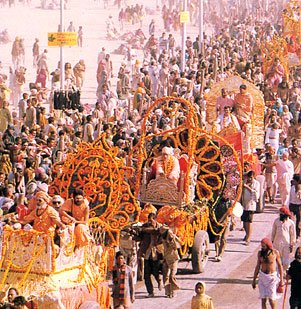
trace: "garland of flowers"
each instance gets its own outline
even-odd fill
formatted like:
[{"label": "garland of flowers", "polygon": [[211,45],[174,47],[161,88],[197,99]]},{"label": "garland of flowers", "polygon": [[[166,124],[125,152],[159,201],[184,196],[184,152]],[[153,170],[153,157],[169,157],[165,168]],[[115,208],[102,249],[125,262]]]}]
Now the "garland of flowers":
[{"label": "garland of flowers", "polygon": [[[52,259],[52,273],[41,272],[40,274],[46,275],[51,274],[57,274],[75,269],[79,269],[79,274],[76,282],[80,283],[84,277],[88,288],[91,292],[91,285],[96,289],[98,303],[104,302],[105,308],[109,308],[110,296],[106,294],[103,288],[100,294],[99,284],[104,278],[103,276],[104,272],[100,271],[100,267],[98,268],[99,272],[97,276],[90,263],[88,263],[87,245],[84,250],[84,264],[75,266],[61,270],[62,271],[55,272],[55,252],[53,239],[54,233],[52,232],[43,233],[32,230],[30,232],[26,232],[22,230],[14,230],[10,227],[4,227],[4,235],[3,240],[2,255],[0,263],[0,268],[2,268],[8,246],[8,242],[10,239],[11,247],[10,252],[6,262],[4,274],[0,283],[0,290],[3,286],[12,267],[13,268],[21,268],[18,266],[13,264],[13,257],[17,243],[17,239],[23,242],[25,238],[29,238],[29,233],[31,239],[34,237],[34,241],[32,253],[32,257],[21,280],[18,285],[20,289],[24,284],[28,275],[31,271],[32,266],[34,262],[42,253],[47,243],[47,238],[51,236],[51,242],[53,250]],[[106,268],[107,250],[103,251],[101,266]],[[38,241],[39,237],[43,237],[43,242],[38,251]],[[87,267],[90,267],[93,278],[87,273]],[[87,280],[85,274],[90,278],[90,284]],[[35,274],[40,272],[31,272]]]},{"label": "garland of flowers", "polygon": [[[242,191],[242,168],[240,162],[240,160],[238,154],[234,148],[227,140],[220,136],[214,133],[205,131],[206,130],[200,129],[199,128],[199,132],[207,134],[218,139],[219,139],[232,148],[233,153],[235,160],[237,164],[237,170],[240,176],[240,182],[237,190],[236,197],[232,205],[229,209],[232,211],[239,199]],[[210,229],[214,235],[218,236],[222,234],[226,226],[226,223],[220,233],[216,233],[213,229],[211,222],[211,220],[209,220],[209,225]],[[214,213],[211,214],[213,214],[212,218],[217,225],[221,225],[220,224],[216,219]],[[217,203],[218,199],[217,199],[213,205],[212,206],[212,207]]]},{"label": "garland of flowers", "polygon": [[13,255],[16,244],[16,239],[17,238],[13,237],[13,242],[12,247],[8,261],[6,267],[6,269],[3,276],[2,280],[0,284],[0,290],[2,290],[2,288],[6,279],[12,263]]},{"label": "garland of flowers", "polygon": [[172,170],[174,165],[174,161],[173,156],[169,156],[168,159],[163,161],[162,164],[163,170],[165,175],[168,176],[169,176]]},{"label": "garland of flowers", "polygon": [[8,243],[8,238],[9,238],[7,234],[5,234],[4,237],[2,245],[2,255],[0,263],[0,269],[2,268],[5,257],[6,252]]},{"label": "garland of flowers", "polygon": [[27,268],[27,270],[24,275],[18,286],[18,288],[21,288],[23,285],[32,267],[33,263],[36,259],[42,252],[43,249],[46,244],[46,238],[44,238],[44,241],[42,245],[41,246],[40,250],[37,252],[36,253],[37,247],[37,243],[38,237],[36,234],[35,241],[33,251],[33,255],[31,260]]},{"label": "garland of flowers", "polygon": [[[144,157],[142,149],[144,149],[145,139],[147,131],[146,129],[146,125],[147,121],[149,118],[155,107],[166,101],[175,100],[184,103],[189,109],[189,113],[187,118],[190,119],[190,123],[188,124],[188,128],[191,124],[194,128],[198,126],[198,120],[193,105],[188,101],[182,98],[177,98],[172,96],[168,96],[166,97],[158,98],[149,108],[145,114],[143,118],[143,121],[141,127],[142,134],[141,135],[141,140],[139,144],[138,152],[137,173],[136,183],[135,190],[135,197],[138,198],[141,178],[142,165],[143,163]],[[174,129],[166,132],[165,133],[179,130],[179,127]],[[131,153],[130,152],[129,156],[130,158],[134,151],[134,148]],[[152,135],[153,137],[156,135]]]},{"label": "garland of flowers", "polygon": [[[218,236],[219,236],[223,233],[227,226],[228,220],[228,218],[226,218],[226,221],[221,231],[218,233],[215,232],[212,226],[212,224],[210,220],[208,220],[210,229],[213,234],[213,235]],[[216,220],[215,223],[220,225]]]},{"label": "garland of flowers", "polygon": [[69,243],[65,245],[64,255],[69,257],[73,254],[75,245],[75,236],[74,232],[72,233],[71,234],[71,239]]},{"label": "garland of flowers", "polygon": [[[177,230],[176,234],[179,238],[181,243],[181,247],[179,249],[181,256],[183,256],[187,254],[188,248],[192,247],[194,240],[194,236],[197,231],[202,230],[207,230],[207,226],[209,219],[209,211],[207,206],[203,208],[196,213],[190,216],[188,212],[185,213],[185,220],[181,226],[183,228],[179,230]],[[172,221],[167,224],[171,227],[175,227],[174,222],[177,218],[176,216]],[[166,212],[170,209],[166,208]],[[180,216],[183,213],[179,213]]]}]

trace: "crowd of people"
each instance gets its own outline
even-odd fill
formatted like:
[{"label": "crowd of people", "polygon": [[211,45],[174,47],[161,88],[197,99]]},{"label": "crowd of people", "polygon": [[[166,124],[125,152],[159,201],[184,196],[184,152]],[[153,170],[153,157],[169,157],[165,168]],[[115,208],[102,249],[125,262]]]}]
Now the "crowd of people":
[{"label": "crowd of people", "polygon": [[[65,89],[60,91],[60,62],[54,70],[48,67],[47,48],[40,52],[39,39],[35,39],[32,50],[33,68],[36,72],[36,79],[28,82],[26,78],[24,39],[16,37],[11,47],[12,64],[7,75],[0,65],[1,103],[0,116],[0,207],[3,214],[18,213],[18,218],[10,217],[7,222],[12,225],[21,224],[24,228],[45,231],[57,227],[63,229],[68,222],[76,223],[76,246],[80,247],[92,241],[87,225],[89,214],[88,201],[80,190],[74,192],[73,198],[65,201],[59,196],[49,197],[47,188],[53,180],[53,164],[66,158],[69,153],[76,154],[81,142],[91,143],[103,134],[108,147],[119,147],[118,158],[126,158],[141,136],[141,121],[148,108],[159,97],[166,96],[181,97],[194,104],[202,129],[213,130],[206,118],[206,103],[207,95],[217,82],[237,74],[261,90],[266,104],[263,127],[265,138],[263,148],[251,149],[249,140],[244,139],[244,150],[257,158],[256,169],[252,170],[246,163],[241,203],[244,209],[242,219],[245,232],[244,244],[249,245],[251,239],[253,218],[260,196],[261,187],[266,189],[266,202],[276,203],[276,195],[279,191],[281,201],[280,218],[275,221],[272,230],[272,244],[263,240],[263,251],[271,250],[279,266],[282,265],[289,278],[295,278],[289,255],[296,240],[300,237],[301,187],[301,161],[300,157],[301,123],[301,84],[300,71],[285,72],[283,64],[277,57],[267,73],[263,71],[263,58],[261,52],[261,42],[270,41],[274,35],[281,35],[281,4],[273,1],[268,9],[258,1],[228,1],[228,5],[213,8],[207,0],[204,5],[212,15],[208,22],[214,29],[214,36],[204,35],[203,45],[199,46],[199,38],[186,37],[185,67],[181,69],[181,50],[174,34],[180,27],[179,13],[176,1],[162,2],[163,32],[159,37],[155,18],[148,24],[148,38],[141,30],[147,11],[142,5],[122,7],[121,0],[115,3],[120,8],[119,19],[121,31],[125,23],[138,25],[144,46],[143,58],[137,59],[130,47],[125,50],[123,63],[113,63],[105,47],[98,53],[96,76],[97,87],[95,107],[80,104],[80,96],[85,84],[86,63],[82,58],[73,66],[68,62],[64,63]],[[149,298],[155,296],[151,276],[155,277],[159,289],[165,288],[166,296],[171,297],[179,287],[175,279],[176,263],[179,259],[175,235],[168,229],[158,224],[153,213],[135,237],[140,243],[140,255],[144,260],[144,278]],[[214,124],[216,133],[229,126],[233,126],[244,134],[254,108],[253,100],[245,85],[241,85],[239,92],[233,93],[224,88],[216,103],[217,118]],[[134,300],[133,274],[125,264],[126,256],[120,253],[116,255],[117,263],[113,273],[113,298],[115,307],[122,305],[127,309]],[[185,114],[179,113],[176,118],[165,117],[159,108],[150,115],[147,125],[148,132],[157,134],[181,125],[185,120]],[[197,283],[196,295],[192,301],[192,308],[199,308],[197,302],[208,302],[206,309],[212,307],[211,300],[204,295],[205,283]],[[261,266],[262,273],[274,273],[275,269],[267,268],[269,253],[261,253],[254,277],[258,275]],[[192,18],[198,14],[198,1],[191,0],[188,7]],[[287,41],[299,56],[300,48],[295,37],[288,37]],[[215,260],[221,262],[227,237],[225,232],[222,247]],[[268,297],[273,305],[274,294],[261,294],[264,307]],[[106,23],[108,31],[113,31],[115,26],[110,15]],[[80,26],[78,46],[82,46],[83,31]],[[67,31],[77,32],[71,21]],[[163,283],[159,275],[160,260],[162,264]],[[118,74],[114,76],[114,69],[119,67]],[[290,219],[292,215],[296,218],[295,223]],[[124,287],[124,279],[130,280]],[[117,88],[113,86],[117,78]],[[14,298],[23,303],[20,297]]]}]

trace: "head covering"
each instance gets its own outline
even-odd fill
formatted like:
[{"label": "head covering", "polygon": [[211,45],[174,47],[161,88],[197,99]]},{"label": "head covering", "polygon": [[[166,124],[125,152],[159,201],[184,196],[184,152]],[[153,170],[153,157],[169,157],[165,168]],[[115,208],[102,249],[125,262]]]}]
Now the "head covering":
[{"label": "head covering", "polygon": [[171,147],[167,147],[165,146],[162,150],[162,154],[173,155],[173,149]]},{"label": "head covering", "polygon": [[154,114],[160,117],[163,113],[161,109],[156,109],[154,113],[156,113]]},{"label": "head covering", "polygon": [[45,169],[42,167],[40,167],[36,169],[35,172],[36,174],[45,173]]},{"label": "head covering", "polygon": [[26,185],[26,190],[27,194],[32,194],[36,191],[37,187],[37,186],[35,182],[32,182]]},{"label": "head covering", "polygon": [[281,210],[280,211],[289,216],[290,218],[292,215],[290,211],[287,207],[283,207],[279,209]]},{"label": "head covering", "polygon": [[64,200],[60,195],[56,195],[52,197],[52,202],[59,202],[63,203],[64,201]]},{"label": "head covering", "polygon": [[152,205],[148,203],[146,203],[140,215],[139,220],[141,222],[147,222],[148,218],[148,216],[150,213],[154,213],[155,215],[157,212],[157,208]]},{"label": "head covering", "polygon": [[206,284],[202,281],[198,281],[200,282],[196,282],[198,283],[194,286],[201,285],[203,286],[203,293],[201,294],[204,294],[206,290]]},{"label": "head covering", "polygon": [[45,183],[43,183],[37,182],[37,188],[35,188],[39,191],[42,191],[46,193],[48,193],[48,185]]},{"label": "head covering", "polygon": [[273,246],[272,241],[268,238],[264,238],[260,241],[263,243],[270,249],[273,250]]},{"label": "head covering", "polygon": [[50,198],[48,194],[42,191],[38,191],[40,192],[37,192],[35,196],[37,198],[35,199],[40,198],[46,201],[47,204],[49,204],[51,199]]},{"label": "head covering", "polygon": [[22,169],[23,171],[23,164],[21,163],[16,163],[15,166],[16,169]]}]

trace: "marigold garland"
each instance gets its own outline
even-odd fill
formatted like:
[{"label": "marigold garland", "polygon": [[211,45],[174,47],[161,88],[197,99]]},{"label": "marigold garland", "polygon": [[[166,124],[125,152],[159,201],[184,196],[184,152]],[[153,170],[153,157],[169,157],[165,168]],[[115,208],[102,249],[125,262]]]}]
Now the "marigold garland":
[{"label": "marigold garland", "polygon": [[166,160],[162,162],[162,167],[165,175],[168,176],[169,176],[174,166],[174,160],[172,156],[168,156],[170,157]]},{"label": "marigold garland", "polygon": [[6,269],[3,276],[2,280],[0,284],[0,290],[2,290],[2,288],[6,279],[12,263],[13,255],[16,244],[15,237],[13,237],[13,242],[12,247],[9,258],[8,262],[6,266]]}]

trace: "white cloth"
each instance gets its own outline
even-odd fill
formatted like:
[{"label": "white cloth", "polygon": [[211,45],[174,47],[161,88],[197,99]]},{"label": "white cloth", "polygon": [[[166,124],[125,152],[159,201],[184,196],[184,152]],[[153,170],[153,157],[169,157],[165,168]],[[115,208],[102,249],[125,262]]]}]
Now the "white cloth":
[{"label": "white cloth", "polygon": [[271,237],[275,250],[276,248],[279,252],[284,270],[287,270],[290,264],[290,253],[289,246],[294,244],[296,239],[295,229],[295,225],[293,221],[290,219],[285,220],[284,222],[279,219],[281,218],[277,218],[274,222],[273,224],[272,231],[272,239]]},{"label": "white cloth", "polygon": [[298,195],[298,189],[297,191],[295,186],[292,186],[290,192],[290,203],[293,204],[300,205],[301,207],[301,200]]},{"label": "white cloth", "polygon": [[279,279],[277,275],[277,271],[271,274],[267,274],[261,271],[260,272],[258,278],[258,287],[261,300],[262,299],[266,298],[270,299],[275,300],[281,297],[282,294],[277,294],[277,287],[280,280]]},{"label": "white cloth", "polygon": [[94,129],[92,124],[91,123],[87,123],[84,128],[83,141],[85,142],[89,142],[89,134],[91,134],[92,139],[93,137]]},{"label": "white cloth", "polygon": [[277,153],[279,146],[280,133],[283,131],[279,129],[273,130],[271,128],[267,128],[266,131],[266,136],[265,143],[270,143],[270,145],[274,148],[275,152],[276,153]]},{"label": "white cloth", "polygon": [[224,129],[224,127],[228,127],[231,123],[239,132],[241,129],[236,116],[234,115],[232,115],[228,117],[224,117],[224,113],[217,117],[217,123],[220,124],[221,129]]},{"label": "white cloth", "polygon": [[245,211],[256,211],[256,204],[259,199],[260,195],[260,183],[256,180],[254,179],[251,186],[252,191],[251,191],[243,186],[242,197],[242,205]]},{"label": "white cloth", "polygon": [[291,187],[291,183],[290,183],[294,173],[294,167],[292,162],[288,160],[282,161],[284,160],[279,160],[276,162],[277,176],[277,180],[279,187],[279,192],[281,199],[282,205],[284,206],[288,206],[289,204],[290,193]]},{"label": "white cloth", "polygon": [[259,200],[260,198],[262,202],[263,199],[264,197],[264,193],[265,189],[264,191],[265,183],[265,176],[263,175],[258,175],[256,178],[257,182],[258,181],[260,185]]},{"label": "white cloth", "polygon": [[[171,172],[170,171],[169,175],[165,175],[170,179],[172,179],[178,181],[178,180],[180,176],[180,167],[178,159],[173,156],[172,155],[173,162],[173,166]],[[163,161],[162,156],[161,156],[156,159],[156,178],[159,177],[160,174],[165,174],[164,169],[162,163]],[[169,158],[168,159],[169,161]]]}]

